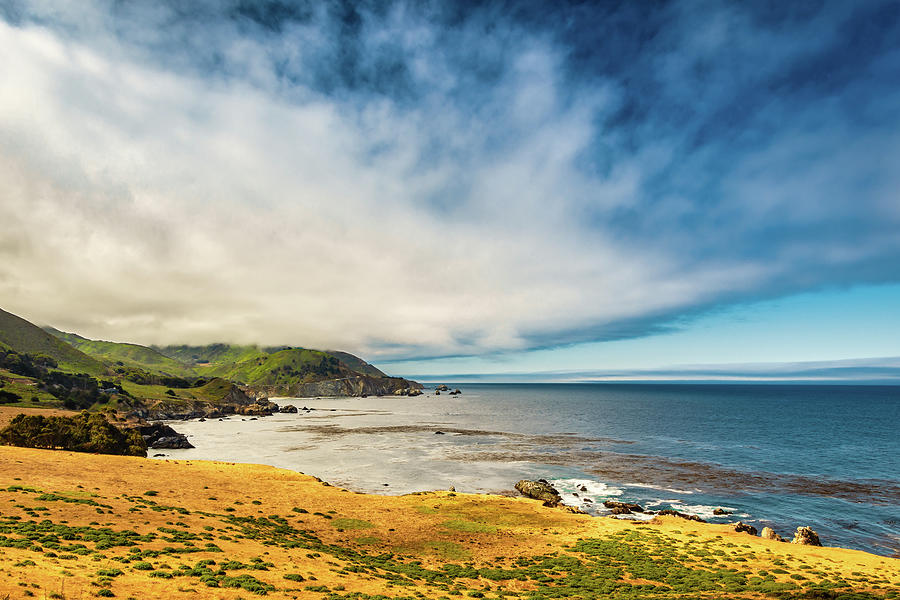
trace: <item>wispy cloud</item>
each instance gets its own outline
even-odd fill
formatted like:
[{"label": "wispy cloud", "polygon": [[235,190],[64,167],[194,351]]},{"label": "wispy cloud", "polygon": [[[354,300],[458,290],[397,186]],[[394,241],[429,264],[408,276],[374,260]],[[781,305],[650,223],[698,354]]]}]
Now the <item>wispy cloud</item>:
[{"label": "wispy cloud", "polygon": [[148,342],[228,340],[338,347],[383,357],[474,354],[643,335],[714,306],[829,286],[900,280],[900,94],[891,75],[900,65],[898,14],[889,3],[832,3],[817,11],[676,3],[654,10],[495,5],[459,12],[417,4],[221,3],[97,3],[14,2],[0,12],[0,52],[5,57],[0,93],[0,301],[7,310],[92,336]]},{"label": "wispy cloud", "polygon": [[827,383],[900,385],[900,357],[799,362],[795,363],[767,363],[688,365],[675,365],[663,368],[647,369],[569,370],[534,372],[500,372],[494,373],[434,375],[423,373],[413,375],[419,380],[427,382],[474,382],[489,383],[493,382],[546,383],[613,383],[620,382],[655,383],[678,382],[729,383],[792,383],[823,384]]}]

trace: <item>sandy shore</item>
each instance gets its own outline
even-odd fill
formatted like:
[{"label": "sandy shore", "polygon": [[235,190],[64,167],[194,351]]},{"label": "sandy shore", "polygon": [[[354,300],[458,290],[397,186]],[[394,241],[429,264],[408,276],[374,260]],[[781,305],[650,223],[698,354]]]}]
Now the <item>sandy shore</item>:
[{"label": "sandy shore", "polygon": [[[649,597],[677,597],[678,586],[658,580],[677,567],[713,586],[704,596],[718,597],[731,585],[727,598],[766,598],[760,579],[798,592],[823,581],[881,598],[900,588],[900,560],[845,549],[796,546],[734,532],[729,526],[701,524],[671,517],[649,524],[572,514],[523,498],[437,492],[393,497],[352,493],[302,474],[265,466],[197,461],[165,461],[0,447],[0,520],[6,547],[0,547],[0,590],[11,598],[40,597],[84,598],[110,594],[123,598],[244,598],[260,590],[276,598],[339,597],[353,592],[407,598],[415,591],[430,599],[472,593],[494,598],[502,591],[543,597],[543,593],[576,582],[572,595],[615,598],[638,585],[660,585]],[[729,567],[742,572],[743,585],[722,580]],[[664,559],[674,562],[661,571],[647,567]],[[610,554],[610,548],[630,549],[628,554]],[[562,555],[569,562],[551,563]]]}]

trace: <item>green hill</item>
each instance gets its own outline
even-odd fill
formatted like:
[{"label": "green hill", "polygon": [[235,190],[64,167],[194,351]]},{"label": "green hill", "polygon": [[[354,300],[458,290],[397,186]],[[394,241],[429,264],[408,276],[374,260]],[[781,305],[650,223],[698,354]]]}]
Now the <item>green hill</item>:
[{"label": "green hill", "polygon": [[268,355],[266,351],[254,345],[235,345],[218,343],[205,346],[176,345],[160,347],[154,345],[152,349],[165,356],[178,361],[183,364],[201,369],[205,367],[219,367],[225,365],[230,365]]},{"label": "green hill", "polygon": [[206,375],[213,375],[250,385],[273,385],[301,383],[352,376],[354,372],[332,355],[321,351],[305,349],[286,349],[270,354],[262,354],[234,364],[225,364],[199,369]]},{"label": "green hill", "polygon": [[101,362],[89,356],[26,320],[0,309],[0,343],[17,352],[33,355],[45,355],[54,359],[62,370],[73,372],[82,372],[94,375],[104,375],[109,371]]},{"label": "green hill", "polygon": [[82,352],[111,366],[124,366],[140,368],[152,373],[180,377],[196,377],[195,371],[182,362],[164,355],[152,348],[135,344],[90,340],[76,334],[62,332],[48,326],[45,331],[66,342]]}]

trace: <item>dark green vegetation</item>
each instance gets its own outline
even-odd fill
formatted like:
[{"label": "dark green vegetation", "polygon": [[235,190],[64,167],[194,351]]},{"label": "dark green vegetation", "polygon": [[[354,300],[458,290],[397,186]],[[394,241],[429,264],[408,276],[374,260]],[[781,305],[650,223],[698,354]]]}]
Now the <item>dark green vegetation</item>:
[{"label": "dark green vegetation", "polygon": [[9,349],[0,347],[0,385],[13,389],[0,389],[0,397],[14,395],[18,398],[8,400],[14,403],[24,397],[39,401],[42,395],[48,395],[57,401],[50,405],[61,405],[70,409],[81,409],[88,408],[99,402],[106,402],[110,393],[125,394],[116,388],[116,384],[110,380],[99,379],[86,373],[70,373],[59,370],[57,361],[52,357],[42,354],[34,355],[19,353]]},{"label": "dark green vegetation", "polygon": [[146,456],[147,450],[144,440],[136,430],[124,431],[109,423],[103,414],[83,412],[73,417],[67,417],[18,414],[0,433],[0,443],[14,446],[49,449],[57,449],[105,454],[141,456]]},{"label": "dark green vegetation", "polygon": [[[857,574],[849,578],[825,566],[813,571],[799,556],[771,557],[764,551],[713,539],[689,541],[643,526],[594,538],[584,538],[565,548],[514,557],[497,557],[488,564],[448,560],[426,566],[414,556],[367,548],[351,541],[325,542],[312,527],[321,526],[304,520],[324,518],[304,509],[288,515],[242,516],[218,512],[204,512],[156,503],[145,496],[124,495],[104,502],[124,503],[137,521],[142,513],[159,513],[173,521],[144,533],[102,525],[76,526],[46,518],[49,504],[59,502],[83,504],[100,512],[112,512],[112,506],[90,498],[79,498],[15,485],[2,491],[21,496],[12,513],[5,507],[0,515],[0,548],[15,549],[57,561],[91,561],[104,563],[91,571],[96,585],[115,593],[116,581],[124,575],[177,581],[213,588],[237,588],[257,595],[298,591],[318,593],[329,599],[456,597],[494,598],[515,597],[529,599],[574,598],[595,600],[769,598],[785,600],[888,600],[900,597],[887,579]],[[358,592],[340,593],[355,581],[375,581],[400,595],[371,595]],[[225,542],[259,546],[261,555],[237,561],[219,546]],[[321,571],[298,573],[299,557],[315,561]],[[369,527],[370,523],[335,515],[334,522]],[[322,585],[323,572],[331,572],[342,585]],[[35,566],[33,559],[22,559],[17,565]],[[771,567],[783,564],[783,575]]]}]

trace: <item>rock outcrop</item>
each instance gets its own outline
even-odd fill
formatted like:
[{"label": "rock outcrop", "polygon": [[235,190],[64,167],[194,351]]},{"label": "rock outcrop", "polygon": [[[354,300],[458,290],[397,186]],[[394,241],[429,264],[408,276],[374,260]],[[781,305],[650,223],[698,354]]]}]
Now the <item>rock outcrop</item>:
[{"label": "rock outcrop", "polygon": [[722,508],[718,508],[714,509],[713,514],[717,516],[727,515],[731,514],[730,512]]},{"label": "rock outcrop", "polygon": [[177,432],[169,426],[161,423],[155,423],[153,424],[141,425],[136,428],[146,442],[148,448],[153,449],[179,449],[194,448],[185,435]]},{"label": "rock outcrop", "polygon": [[561,501],[561,496],[557,490],[545,480],[542,479],[537,481],[521,480],[515,484],[515,489],[525,496],[543,501],[545,506],[558,506]]},{"label": "rock outcrop", "polygon": [[292,397],[339,397],[346,396],[357,397],[366,396],[417,395],[421,393],[422,385],[417,382],[396,377],[379,377],[367,375],[358,375],[336,379],[331,379],[314,382],[277,385],[256,385],[243,387],[245,392],[259,399],[275,396]]},{"label": "rock outcrop", "polygon": [[705,520],[696,515],[685,514],[675,510],[669,509],[665,509],[657,512],[656,515],[665,515],[674,516],[688,520],[704,523],[706,522]]},{"label": "rock outcrop", "polygon": [[797,528],[796,533],[791,543],[801,545],[822,546],[818,534],[809,527],[801,527],[803,526]]},{"label": "rock outcrop", "polygon": [[745,524],[741,521],[739,521],[733,525],[736,532],[744,532],[749,534],[755,536],[757,535],[758,531],[755,527],[751,525]]},{"label": "rock outcrop", "polygon": [[[644,509],[640,505],[633,503],[628,503],[609,500],[603,502],[603,505],[607,508],[613,510],[613,514],[629,514],[634,512],[643,513]],[[618,510],[619,512],[614,512]]]},{"label": "rock outcrop", "polygon": [[786,541],[770,527],[764,527],[760,533],[760,537],[781,542]]}]

